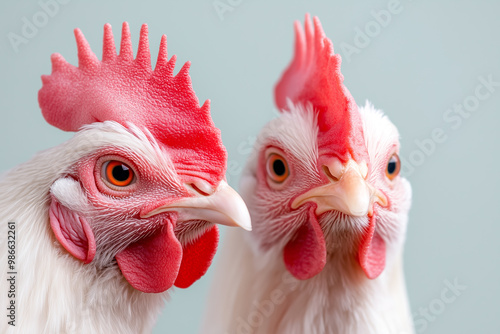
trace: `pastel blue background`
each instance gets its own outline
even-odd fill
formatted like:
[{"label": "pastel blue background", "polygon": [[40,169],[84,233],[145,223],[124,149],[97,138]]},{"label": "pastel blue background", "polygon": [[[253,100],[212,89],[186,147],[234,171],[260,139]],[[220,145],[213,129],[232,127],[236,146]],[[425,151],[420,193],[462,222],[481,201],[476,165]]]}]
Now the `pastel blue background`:
[{"label": "pastel blue background", "polygon": [[[500,246],[499,193],[500,87],[496,86],[485,100],[474,99],[480,76],[500,83],[500,1],[459,1],[401,0],[397,11],[382,28],[371,12],[389,8],[391,1],[266,1],[262,0],[138,1],[89,1],[73,0],[65,4],[30,38],[15,51],[8,39],[8,33],[22,34],[23,16],[30,21],[42,10],[38,1],[3,1],[0,5],[0,173],[28,159],[36,152],[59,144],[71,136],[44,123],[37,102],[37,92],[41,85],[40,75],[51,73],[50,54],[57,51],[73,64],[77,64],[73,28],[81,28],[97,55],[101,56],[102,28],[107,21],[113,25],[117,42],[122,21],[130,22],[133,42],[136,48],[141,23],[149,23],[151,51],[156,58],[161,34],[168,34],[169,55],[178,55],[178,69],[187,60],[192,60],[191,77],[200,101],[211,98],[213,119],[222,132],[229,155],[228,179],[236,187],[239,173],[258,130],[275,115],[272,97],[273,85],[291,58],[293,41],[293,20],[302,20],[306,12],[319,16],[325,31],[344,58],[342,69],[346,85],[360,105],[366,98],[385,111],[399,128],[402,138],[402,156],[406,163],[405,172],[413,185],[414,195],[405,253],[405,268],[411,304],[420,333],[500,333]],[[187,290],[175,290],[160,319],[154,333],[196,333],[199,328],[211,277],[210,273]],[[466,288],[449,303],[444,302],[440,292],[455,279]],[[469,103],[470,116],[451,115],[447,110],[461,103]],[[219,16],[213,4],[224,3],[232,8]],[[432,147],[429,141],[435,128],[442,133]],[[360,41],[359,31],[366,28],[371,36]],[[427,155],[416,143],[427,142]],[[346,52],[347,44],[357,48],[357,53]]]}]

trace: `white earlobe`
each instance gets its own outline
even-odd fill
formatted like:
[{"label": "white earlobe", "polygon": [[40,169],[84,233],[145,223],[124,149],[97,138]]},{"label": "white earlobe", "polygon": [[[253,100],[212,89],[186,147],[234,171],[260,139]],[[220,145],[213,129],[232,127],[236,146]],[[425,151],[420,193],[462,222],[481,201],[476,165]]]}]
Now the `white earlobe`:
[{"label": "white earlobe", "polygon": [[84,212],[87,210],[88,206],[87,198],[79,182],[71,178],[62,178],[55,181],[51,187],[51,193],[58,201],[60,203],[69,209],[80,212]]}]

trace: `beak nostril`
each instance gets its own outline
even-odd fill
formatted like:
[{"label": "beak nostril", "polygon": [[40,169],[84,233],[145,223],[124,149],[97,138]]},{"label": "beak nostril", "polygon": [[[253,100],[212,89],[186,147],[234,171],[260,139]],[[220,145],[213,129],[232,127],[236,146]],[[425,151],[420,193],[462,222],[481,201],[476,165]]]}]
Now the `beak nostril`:
[{"label": "beak nostril", "polygon": [[215,193],[215,189],[207,182],[201,179],[197,179],[195,180],[194,180],[190,183],[186,183],[184,184],[186,188],[188,191],[196,196],[200,195],[205,197],[213,195]]},{"label": "beak nostril", "polygon": [[210,194],[200,189],[196,184],[192,183],[190,185],[192,188],[193,189],[198,193],[204,196],[210,196]]},{"label": "beak nostril", "polygon": [[332,181],[336,182],[339,181],[339,178],[335,177],[330,171],[330,169],[325,165],[322,166],[323,171],[328,178],[329,179]]}]

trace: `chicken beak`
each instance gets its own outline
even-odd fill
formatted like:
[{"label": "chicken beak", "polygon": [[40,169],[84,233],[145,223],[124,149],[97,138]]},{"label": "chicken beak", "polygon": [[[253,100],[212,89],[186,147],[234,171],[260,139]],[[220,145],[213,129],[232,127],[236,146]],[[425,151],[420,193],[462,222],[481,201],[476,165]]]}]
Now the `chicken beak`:
[{"label": "chicken beak", "polygon": [[178,221],[201,220],[228,226],[233,226],[240,227],[248,231],[252,231],[250,215],[247,208],[243,200],[237,192],[224,181],[221,181],[217,189],[210,195],[203,195],[198,193],[193,197],[188,197],[159,207],[141,216],[143,218],[147,218],[160,213],[172,211],[178,213]]},{"label": "chicken beak", "polygon": [[386,207],[388,203],[386,196],[380,191],[372,186],[365,180],[367,175],[367,169],[366,164],[359,164],[350,159],[345,165],[336,160],[324,166],[323,170],[330,181],[328,184],[314,188],[295,198],[291,205],[294,210],[307,202],[313,202],[317,204],[315,213],[318,215],[328,211],[336,210],[352,216],[372,216],[374,202]]}]

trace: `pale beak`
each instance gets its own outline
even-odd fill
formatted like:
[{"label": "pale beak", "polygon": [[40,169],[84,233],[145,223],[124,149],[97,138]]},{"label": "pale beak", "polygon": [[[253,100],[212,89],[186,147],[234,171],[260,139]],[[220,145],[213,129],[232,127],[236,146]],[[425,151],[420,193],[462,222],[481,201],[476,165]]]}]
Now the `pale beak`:
[{"label": "pale beak", "polygon": [[221,181],[219,185],[212,194],[202,194],[198,193],[193,197],[187,197],[180,200],[157,208],[141,216],[141,218],[147,218],[165,212],[173,211],[178,213],[178,221],[201,220],[228,226],[234,226],[241,227],[248,231],[252,230],[250,216],[248,210],[243,200],[236,191],[229,186],[225,181]]},{"label": "pale beak", "polygon": [[366,164],[359,164],[350,159],[346,164],[342,164],[336,159],[323,167],[323,171],[327,176],[330,181],[328,184],[318,187],[312,189],[294,199],[291,206],[294,210],[307,202],[313,202],[317,204],[316,213],[318,215],[328,211],[336,210],[352,216],[358,216],[373,215],[373,205],[377,203],[384,207],[388,205],[387,197],[379,190],[370,185],[366,180],[367,172]]}]

